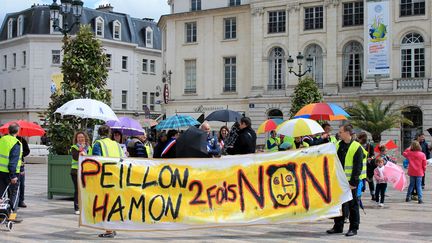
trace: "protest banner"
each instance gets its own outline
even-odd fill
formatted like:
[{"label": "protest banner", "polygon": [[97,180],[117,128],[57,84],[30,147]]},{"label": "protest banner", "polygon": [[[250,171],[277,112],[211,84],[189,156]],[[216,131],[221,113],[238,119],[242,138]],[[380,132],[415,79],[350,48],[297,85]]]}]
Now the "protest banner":
[{"label": "protest banner", "polygon": [[150,230],[180,230],[205,227],[277,223],[307,221],[339,216],[341,204],[352,198],[348,182],[336,153],[335,144],[331,143],[300,150],[232,156],[225,156],[221,158],[187,159],[120,159],[96,157],[80,157],[79,175],[80,217],[80,225],[100,229],[145,231]]}]

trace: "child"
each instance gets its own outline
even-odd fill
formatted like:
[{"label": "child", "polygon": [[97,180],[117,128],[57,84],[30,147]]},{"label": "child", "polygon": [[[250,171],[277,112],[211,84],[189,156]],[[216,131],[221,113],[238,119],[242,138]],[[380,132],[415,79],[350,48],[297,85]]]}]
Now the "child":
[{"label": "child", "polygon": [[387,179],[384,175],[383,170],[384,172],[384,162],[383,158],[377,156],[376,161],[377,168],[374,169],[374,177],[376,181],[375,197],[376,203],[381,207],[385,206],[384,205],[385,193],[387,186]]},{"label": "child", "polygon": [[395,162],[391,157],[387,155],[387,149],[385,145],[381,145],[380,147],[379,145],[380,156],[384,161],[384,165],[388,163],[386,162],[391,162],[396,164],[396,160]]},{"label": "child", "polygon": [[403,156],[408,159],[409,163],[408,168],[408,174],[410,177],[410,182],[408,190],[406,197],[406,202],[410,201],[411,197],[414,187],[416,187],[418,196],[418,203],[421,204],[423,203],[422,196],[422,185],[421,187],[422,178],[425,174],[426,168],[426,157],[422,150],[422,149],[418,141],[413,141],[410,147],[403,152]]}]

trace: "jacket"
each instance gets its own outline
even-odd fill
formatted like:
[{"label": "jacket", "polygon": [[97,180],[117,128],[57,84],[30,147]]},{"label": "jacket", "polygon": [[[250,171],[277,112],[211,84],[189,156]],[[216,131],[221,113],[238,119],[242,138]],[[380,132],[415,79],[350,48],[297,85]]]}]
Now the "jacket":
[{"label": "jacket", "polygon": [[208,155],[211,156],[219,156],[221,153],[221,148],[218,142],[218,139],[210,135],[208,135],[207,138],[207,147]]},{"label": "jacket", "polygon": [[145,147],[144,143],[142,142],[137,138],[132,138],[131,141],[128,142],[127,146],[127,150],[129,154],[130,157],[137,157],[144,158],[148,158],[148,155],[147,150]]},{"label": "jacket", "polygon": [[245,127],[247,128],[242,129],[238,132],[238,136],[232,148],[227,148],[227,153],[233,155],[240,154],[244,154],[255,153],[256,149],[256,134],[254,130],[250,127]]},{"label": "jacket", "polygon": [[376,181],[377,184],[387,183],[387,179],[386,181],[387,177],[386,179],[383,175],[382,177],[379,171],[379,167],[378,167],[374,169],[374,177]]},{"label": "jacket", "polygon": [[426,155],[421,151],[411,151],[409,147],[403,152],[403,156],[407,158],[409,162],[408,169],[408,175],[411,176],[424,176],[425,174],[427,162],[426,159]]}]

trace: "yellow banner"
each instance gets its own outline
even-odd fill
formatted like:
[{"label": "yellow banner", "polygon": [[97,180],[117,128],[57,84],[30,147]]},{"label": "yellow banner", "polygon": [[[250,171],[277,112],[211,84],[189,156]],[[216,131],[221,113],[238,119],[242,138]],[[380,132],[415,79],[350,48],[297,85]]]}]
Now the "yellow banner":
[{"label": "yellow banner", "polygon": [[81,157],[79,169],[79,188],[81,216],[80,225],[95,228],[117,230],[135,230],[139,231],[156,230],[184,229],[215,226],[244,225],[316,220],[340,215],[341,204],[351,199],[351,192],[342,167],[337,157],[335,146],[330,143],[301,150],[233,156],[207,159],[172,159],[168,160],[136,159],[117,159],[97,157]]}]

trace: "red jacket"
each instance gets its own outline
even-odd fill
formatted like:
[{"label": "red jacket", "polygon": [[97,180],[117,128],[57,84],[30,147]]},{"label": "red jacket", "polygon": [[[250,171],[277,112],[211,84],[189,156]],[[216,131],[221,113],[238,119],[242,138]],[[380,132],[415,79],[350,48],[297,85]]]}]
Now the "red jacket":
[{"label": "red jacket", "polygon": [[424,176],[425,174],[427,162],[426,163],[426,158],[425,154],[421,151],[411,151],[409,147],[403,152],[403,156],[407,158],[409,162],[408,171],[408,175],[411,176]]}]

